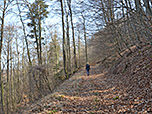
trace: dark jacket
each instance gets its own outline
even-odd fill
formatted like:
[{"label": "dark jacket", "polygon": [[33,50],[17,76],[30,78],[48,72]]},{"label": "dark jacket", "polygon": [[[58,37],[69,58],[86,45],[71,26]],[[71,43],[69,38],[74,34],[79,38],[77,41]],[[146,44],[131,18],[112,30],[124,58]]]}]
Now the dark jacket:
[{"label": "dark jacket", "polygon": [[86,64],[86,70],[90,70],[90,65],[88,64]]}]

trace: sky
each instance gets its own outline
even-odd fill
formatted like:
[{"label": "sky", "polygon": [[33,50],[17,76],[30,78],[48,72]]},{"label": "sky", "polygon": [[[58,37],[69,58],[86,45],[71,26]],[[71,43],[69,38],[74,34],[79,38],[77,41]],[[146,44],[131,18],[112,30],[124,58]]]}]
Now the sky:
[{"label": "sky", "polygon": [[[8,8],[11,9],[10,13],[6,15],[5,21],[6,19],[5,23],[7,24],[12,23],[19,23],[20,21],[18,15],[17,17],[18,13],[18,10],[16,6],[12,6]],[[49,5],[48,10],[49,12],[50,10],[49,16],[46,20],[47,23],[51,23],[52,22],[57,23],[58,21],[59,20],[55,18],[57,17],[52,17],[51,14],[51,10],[50,12],[51,8],[52,2],[50,0],[46,0],[50,2],[46,2],[47,5]],[[32,2],[33,1],[35,0],[30,0],[31,4]],[[27,11],[25,8],[24,11]]]},{"label": "sky", "polygon": [[[50,12],[48,16],[49,17],[44,20],[43,19],[43,23],[44,21],[43,26],[50,25],[56,25],[57,27],[57,31],[61,34],[60,37],[62,37],[62,26],[61,13],[60,8],[60,4],[59,0],[57,3],[56,1],[58,0],[46,0],[46,4],[49,5],[48,10]],[[6,16],[5,21],[5,25],[11,24],[12,25],[17,25],[22,26],[18,16],[18,10],[16,6],[15,5],[8,8],[11,9],[11,12]],[[78,16],[75,18],[74,16],[73,19],[74,23],[79,21],[76,19]],[[81,2],[84,0],[71,0],[74,2]],[[25,25],[27,25],[28,20],[25,21],[24,19]],[[83,30],[81,36],[82,38],[80,39],[83,39]],[[75,37],[77,38],[77,31],[75,31],[76,35]],[[30,1],[31,3],[35,0],[27,0]],[[25,8],[24,11],[27,11]],[[26,16],[25,14],[22,16]],[[25,28],[29,29],[28,27]],[[91,30],[90,34],[92,32]]]}]

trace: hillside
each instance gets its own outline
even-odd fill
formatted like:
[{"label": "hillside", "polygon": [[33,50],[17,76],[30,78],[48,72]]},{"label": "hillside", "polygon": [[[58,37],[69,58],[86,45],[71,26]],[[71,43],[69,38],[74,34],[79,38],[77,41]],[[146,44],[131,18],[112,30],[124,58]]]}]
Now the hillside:
[{"label": "hillside", "polygon": [[115,65],[107,70],[103,70],[103,66],[101,63],[91,67],[91,76],[85,76],[85,72],[84,68],[80,69],[77,73],[63,83],[53,91],[53,93],[41,99],[33,104],[24,106],[18,110],[15,114],[121,114],[125,113],[130,114],[151,114],[152,112],[152,82],[152,49],[150,45],[146,46],[143,46],[139,49],[135,48],[133,52],[128,54],[124,54],[124,56],[115,61]]}]

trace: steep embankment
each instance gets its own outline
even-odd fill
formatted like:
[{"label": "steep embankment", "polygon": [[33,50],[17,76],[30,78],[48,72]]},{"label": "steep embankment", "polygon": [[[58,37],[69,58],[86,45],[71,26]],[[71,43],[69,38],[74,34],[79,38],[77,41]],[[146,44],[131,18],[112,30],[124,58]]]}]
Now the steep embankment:
[{"label": "steep embankment", "polygon": [[121,114],[125,113],[130,114],[152,114],[152,48],[149,46],[145,46],[140,49],[135,49],[134,52],[118,60],[116,65],[107,72],[102,72],[101,65],[91,66],[91,76],[85,76],[85,71],[86,70],[82,69],[72,77],[68,80],[67,80],[62,84],[51,94],[40,100],[36,103],[28,106],[27,110],[21,110],[17,113],[22,114],[76,114]]}]

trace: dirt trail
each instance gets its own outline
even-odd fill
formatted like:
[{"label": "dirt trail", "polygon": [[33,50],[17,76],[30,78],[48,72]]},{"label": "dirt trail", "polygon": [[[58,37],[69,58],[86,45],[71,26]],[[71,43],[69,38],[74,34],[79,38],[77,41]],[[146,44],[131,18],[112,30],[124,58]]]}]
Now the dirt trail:
[{"label": "dirt trail", "polygon": [[[105,74],[100,72],[100,69],[96,66],[91,66],[90,76],[86,76],[86,74],[84,69],[82,69],[72,77],[64,82],[60,86],[56,88],[52,94],[47,96],[36,103],[30,106],[28,110],[26,110],[21,114],[94,114],[99,113],[97,114],[108,113],[110,111],[114,112],[114,104],[113,102],[115,97],[118,96],[119,92],[117,91],[116,93],[116,87],[111,87],[107,84]],[[117,100],[114,101],[117,102]]]},{"label": "dirt trail", "polygon": [[141,99],[143,97],[138,97],[138,93],[137,95],[132,93],[134,91],[128,92],[130,88],[125,87],[127,86],[125,85],[129,83],[130,78],[123,78],[121,79],[122,76],[116,76],[109,74],[105,72],[102,72],[100,66],[96,65],[97,66],[91,66],[90,76],[86,76],[86,73],[84,69],[82,69],[69,79],[64,82],[58,87],[53,91],[53,93],[40,100],[36,103],[32,105],[27,109],[22,112],[18,113],[21,114],[150,114],[152,109],[151,107],[152,105],[152,100],[150,100],[146,101]]},{"label": "dirt trail", "polygon": [[[113,91],[114,89],[115,88],[111,88],[106,85],[106,79],[103,72],[102,74],[99,67],[98,69],[98,66],[91,66],[90,75],[91,76],[86,76],[86,73],[84,69],[82,69],[69,79],[67,80],[54,90],[52,94],[47,96],[36,103],[30,106],[29,105],[29,109],[19,113],[26,114],[74,114],[99,113],[107,112],[104,107],[108,104],[103,104],[104,101],[109,99],[106,97],[110,95],[110,91]],[[104,95],[107,94],[106,96]]]}]

